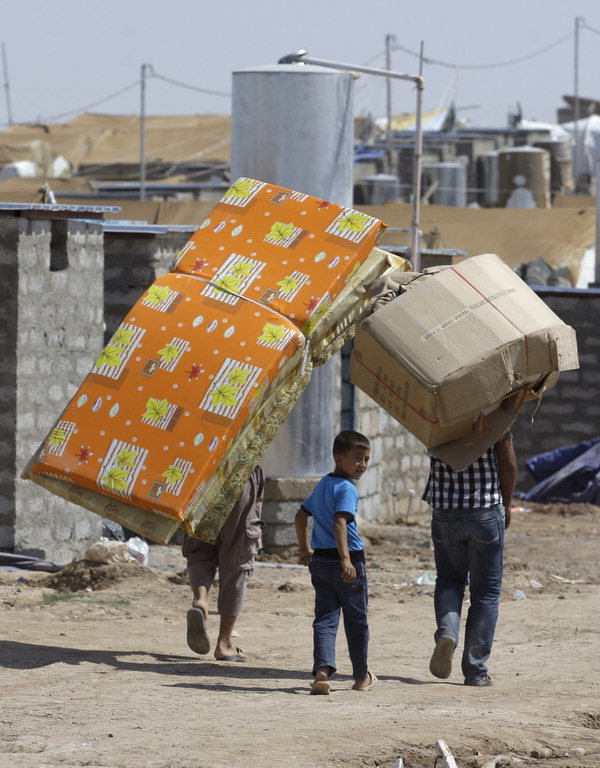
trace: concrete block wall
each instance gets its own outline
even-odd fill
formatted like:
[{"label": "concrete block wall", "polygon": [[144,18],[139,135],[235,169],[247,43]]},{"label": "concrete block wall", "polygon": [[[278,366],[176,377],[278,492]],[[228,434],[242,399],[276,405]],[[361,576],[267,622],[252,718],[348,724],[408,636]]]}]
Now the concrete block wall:
[{"label": "concrete block wall", "polygon": [[68,561],[100,536],[100,518],[47,492],[31,482],[19,479],[20,473],[66,405],[102,348],[103,284],[103,241],[101,223],[88,223],[76,220],[43,218],[41,211],[36,218],[1,212],[0,217],[0,273],[5,299],[0,305],[0,356],[2,360],[0,440],[3,461],[0,476],[0,547],[60,562]]},{"label": "concrete block wall", "polygon": [[[305,478],[266,478],[265,485],[265,495],[262,512],[263,531],[262,540],[263,547],[268,551],[275,552],[297,548],[294,519],[296,512],[304,500],[312,491],[321,477],[307,477]],[[331,470],[327,468],[324,473]]]},{"label": "concrete block wall", "polygon": [[[98,353],[135,301],[156,278],[167,271],[176,254],[192,232],[150,234],[106,234],[103,240],[101,225],[72,220],[28,219],[0,213],[0,277],[5,288],[0,317],[0,546],[60,561],[67,560],[99,535],[100,518],[49,494],[33,484],[18,479],[18,475],[88,371]],[[519,488],[528,487],[525,459],[541,452],[597,436],[600,402],[598,367],[600,294],[576,293],[542,296],[552,309],[578,332],[581,370],[562,374],[557,387],[546,394],[532,424],[526,408],[514,428],[519,464]],[[366,434],[372,442],[372,464],[359,485],[362,518],[382,523],[429,518],[429,508],[420,500],[429,470],[425,447],[360,390],[350,388],[354,428]],[[319,477],[293,479],[269,478],[263,512],[265,548],[274,550],[296,547],[293,520],[296,510]]]},{"label": "concrete block wall", "polygon": [[535,415],[532,403],[526,405],[512,429],[519,465],[518,490],[526,491],[536,483],[526,468],[526,460],[538,454],[591,439],[600,436],[600,334],[600,292],[582,291],[559,294],[540,291],[539,295],[552,310],[566,323],[576,329],[580,367],[578,370],[561,372],[557,386],[545,393],[540,406]]},{"label": "concrete block wall", "polygon": [[193,232],[189,232],[137,233],[116,233],[106,232],[104,241],[105,259],[104,279],[105,331],[104,338],[107,343],[126,314],[149,286],[159,277],[167,273],[174,258]]},{"label": "concrete block wall", "polygon": [[421,498],[428,475],[429,463],[426,450],[422,443],[404,428],[380,406],[360,390],[355,387],[355,429],[368,437],[372,447],[369,469],[361,479],[359,489],[361,500],[361,514],[365,519],[385,523],[392,523],[422,517],[430,511]]}]

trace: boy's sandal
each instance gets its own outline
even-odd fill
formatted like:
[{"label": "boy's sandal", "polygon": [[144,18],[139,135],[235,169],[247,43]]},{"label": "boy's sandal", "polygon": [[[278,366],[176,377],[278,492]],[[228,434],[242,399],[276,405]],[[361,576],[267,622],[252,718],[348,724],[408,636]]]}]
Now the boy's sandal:
[{"label": "boy's sandal", "polygon": [[366,685],[360,686],[355,682],[352,689],[357,691],[364,692],[371,690],[377,682],[377,678],[372,672],[368,672],[370,682]]}]

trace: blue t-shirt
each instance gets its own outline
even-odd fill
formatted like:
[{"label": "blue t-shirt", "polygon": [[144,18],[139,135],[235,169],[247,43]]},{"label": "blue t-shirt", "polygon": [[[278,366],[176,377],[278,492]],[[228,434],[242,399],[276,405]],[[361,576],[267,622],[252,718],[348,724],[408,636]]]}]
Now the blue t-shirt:
[{"label": "blue t-shirt", "polygon": [[359,496],[356,488],[350,480],[330,474],[323,477],[302,505],[305,511],[313,517],[313,528],[311,538],[311,548],[316,549],[337,549],[334,531],[334,514],[343,512],[347,514],[347,531],[349,551],[363,550],[363,543],[358,533],[355,517],[357,511]]}]

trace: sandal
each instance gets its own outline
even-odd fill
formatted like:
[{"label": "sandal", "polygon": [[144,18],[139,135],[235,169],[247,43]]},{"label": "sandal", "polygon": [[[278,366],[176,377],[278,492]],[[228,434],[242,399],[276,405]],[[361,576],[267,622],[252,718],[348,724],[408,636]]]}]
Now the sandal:
[{"label": "sandal", "polygon": [[370,682],[366,685],[359,686],[357,682],[354,683],[352,689],[357,691],[364,692],[371,690],[377,682],[377,678],[374,674],[369,671],[368,673]]}]

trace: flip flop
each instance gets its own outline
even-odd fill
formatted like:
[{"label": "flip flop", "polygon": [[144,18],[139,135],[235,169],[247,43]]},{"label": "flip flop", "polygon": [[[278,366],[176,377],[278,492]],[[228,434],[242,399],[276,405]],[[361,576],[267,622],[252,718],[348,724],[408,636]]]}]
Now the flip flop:
[{"label": "flip flop", "polygon": [[190,649],[198,654],[207,654],[210,650],[210,640],[207,633],[206,619],[202,610],[197,607],[191,607],[187,613],[187,643]]},{"label": "flip flop", "polygon": [[327,680],[315,680],[311,686],[310,695],[329,695],[331,688],[331,683]]},{"label": "flip flop", "polygon": [[231,655],[220,657],[215,657],[215,659],[219,661],[234,662],[246,662],[247,658],[246,654],[238,647],[236,647],[236,653]]},{"label": "flip flop", "polygon": [[353,685],[352,689],[360,692],[365,692],[370,690],[374,687],[377,682],[377,677],[373,673],[369,672],[368,673],[370,680],[369,684],[361,687],[357,687],[357,682]]}]

